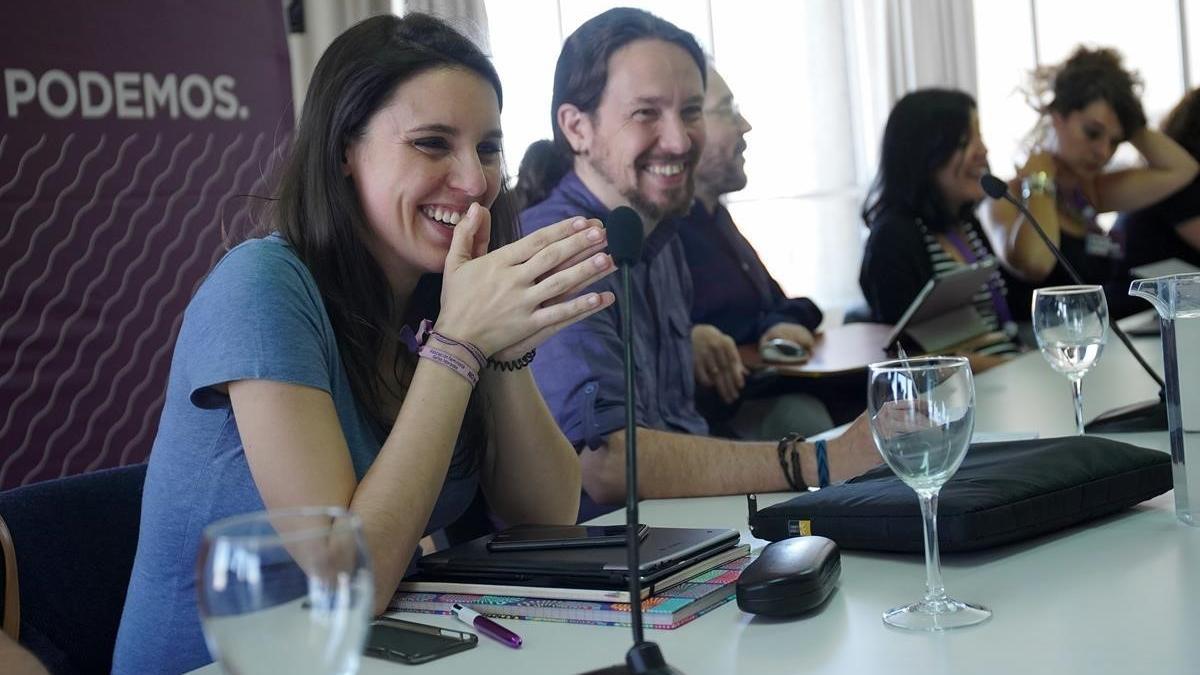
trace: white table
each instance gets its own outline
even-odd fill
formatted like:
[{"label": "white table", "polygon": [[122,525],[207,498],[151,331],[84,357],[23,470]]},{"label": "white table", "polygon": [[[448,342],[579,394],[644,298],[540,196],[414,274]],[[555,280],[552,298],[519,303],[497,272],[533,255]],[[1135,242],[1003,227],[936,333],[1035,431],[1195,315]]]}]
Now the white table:
[{"label": "white table", "polygon": [[[647,631],[647,638],[659,643],[670,663],[686,673],[778,673],[999,674],[1074,673],[1200,673],[1200,532],[1175,521],[1171,492],[1122,514],[1031,542],[984,553],[943,556],[947,590],[961,599],[982,603],[994,610],[994,618],[981,625],[940,634],[909,633],[886,627],[879,618],[884,609],[915,600],[923,593],[923,559],[919,556],[844,552],[841,586],[819,614],[796,620],[765,620],[741,613],[733,601],[674,631]],[[621,661],[630,643],[629,629],[532,621],[506,621],[526,641],[523,649],[514,651],[482,636],[478,648],[419,667],[426,674],[489,672],[550,673],[581,672]],[[977,378],[977,430],[988,432],[1037,431],[1044,437],[1072,433],[1074,423],[1068,383],[1033,352]],[[1142,374],[1122,345],[1113,340],[1097,369],[1083,381],[1087,415],[1156,395],[1156,385]],[[757,547],[766,543],[749,537],[743,496],[647,501],[641,505],[641,519],[651,525],[736,528]],[[1166,451],[1166,433],[1120,435],[1118,439]],[[402,674],[409,668],[366,658],[361,672],[367,675]],[[461,629],[451,617],[413,614],[404,618]],[[1156,341],[1142,339],[1143,352],[1155,366],[1162,364]],[[759,506],[771,505],[792,495],[763,495]],[[623,511],[597,519],[603,523],[623,522]],[[220,673],[215,665],[196,672]]]}]

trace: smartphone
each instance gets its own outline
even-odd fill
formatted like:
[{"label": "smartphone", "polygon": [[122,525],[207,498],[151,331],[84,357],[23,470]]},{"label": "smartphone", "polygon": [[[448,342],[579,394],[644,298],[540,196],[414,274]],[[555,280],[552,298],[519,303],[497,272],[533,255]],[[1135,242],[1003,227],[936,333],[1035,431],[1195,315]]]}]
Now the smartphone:
[{"label": "smartphone", "polygon": [[451,654],[476,647],[478,639],[475,634],[451,629],[384,617],[372,622],[365,650],[366,656],[407,664],[421,664]]},{"label": "smartphone", "polygon": [[[509,528],[495,534],[487,544],[487,548],[492,551],[514,551],[611,546],[620,546],[626,544],[626,526],[562,526],[524,525]],[[638,525],[637,536],[640,543],[650,531],[648,525]]]}]

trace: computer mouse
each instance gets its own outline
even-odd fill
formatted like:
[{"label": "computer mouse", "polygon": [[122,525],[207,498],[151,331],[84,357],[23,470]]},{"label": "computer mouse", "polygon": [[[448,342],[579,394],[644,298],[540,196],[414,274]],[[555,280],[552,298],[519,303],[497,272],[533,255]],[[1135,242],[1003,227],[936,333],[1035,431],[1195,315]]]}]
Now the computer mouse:
[{"label": "computer mouse", "polygon": [[840,576],[840,552],[835,542],[822,536],[805,536],[786,539],[767,545],[755,560],[743,570],[736,585],[736,597],[739,608],[747,612],[767,616],[781,617],[798,615],[812,610],[822,605],[835,587]]},{"label": "computer mouse", "polygon": [[773,338],[760,346],[760,354],[765,361],[783,363],[800,362],[809,358],[809,352],[805,347],[793,341],[782,338]]}]

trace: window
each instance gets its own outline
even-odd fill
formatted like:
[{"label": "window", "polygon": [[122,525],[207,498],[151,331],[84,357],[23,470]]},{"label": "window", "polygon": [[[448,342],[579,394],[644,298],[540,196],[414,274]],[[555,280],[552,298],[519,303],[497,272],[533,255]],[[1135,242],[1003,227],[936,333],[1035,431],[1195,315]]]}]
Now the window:
[{"label": "window", "polygon": [[[1004,179],[1013,176],[1028,154],[1024,139],[1039,117],[1025,101],[1029,73],[1035,66],[1063,62],[1079,45],[1114,47],[1122,53],[1126,67],[1138,71],[1144,82],[1143,103],[1150,124],[1155,127],[1185,92],[1185,71],[1195,76],[1197,63],[1185,53],[1179,8],[1185,8],[1187,33],[1193,46],[1200,37],[1200,0],[1144,0],[1135,4],[1120,0],[1035,0],[1020,3],[977,0],[974,4],[979,104],[983,136],[988,144],[992,171]],[[1128,165],[1138,160],[1136,151],[1126,144],[1117,152],[1114,162]],[[1106,214],[1100,223],[1111,226],[1116,214]]]}]

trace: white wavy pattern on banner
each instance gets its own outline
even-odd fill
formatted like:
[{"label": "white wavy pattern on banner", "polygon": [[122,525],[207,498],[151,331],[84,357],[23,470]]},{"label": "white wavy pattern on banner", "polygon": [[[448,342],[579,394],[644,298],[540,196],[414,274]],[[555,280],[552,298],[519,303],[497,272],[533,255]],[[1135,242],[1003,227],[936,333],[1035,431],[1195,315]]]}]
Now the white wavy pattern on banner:
[{"label": "white wavy pattern on banner", "polygon": [[[171,353],[183,316],[178,308],[186,303],[216,260],[223,254],[224,209],[237,195],[259,195],[289,140],[285,139],[269,152],[260,154],[268,135],[259,132],[248,154],[242,159],[243,135],[227,145],[213,169],[212,135],[198,157],[180,162],[192,135],[176,143],[166,168],[157,174],[149,190],[137,190],[163,143],[159,135],[145,155],[133,138],[126,138],[100,181],[130,174],[122,155],[128,147],[139,158],[129,181],[114,198],[104,223],[93,227],[82,211],[96,211],[93,197],[72,222],[68,239],[82,239],[75,231],[81,222],[91,229],[85,253],[61,260],[60,241],[49,255],[48,269],[73,261],[60,288],[60,274],[34,285],[59,291],[41,310],[35,333],[22,339],[22,356],[15,364],[22,382],[43,382],[48,375],[56,378],[47,402],[44,385],[22,393],[9,405],[0,434],[6,449],[12,450],[18,433],[25,436],[0,466],[0,485],[26,484],[55,474],[63,476],[100,467],[111,462],[145,461],[163,403]],[[176,164],[188,164],[182,187],[169,196],[162,189],[162,182],[178,175]],[[71,289],[80,273],[98,266],[103,255],[103,271],[89,279],[83,292]],[[173,217],[182,194],[198,201],[181,219]],[[172,269],[176,270],[170,291],[160,292],[154,288]],[[91,299],[102,287],[108,295],[98,317]],[[179,228],[166,248],[156,241],[156,232],[171,237],[169,223]],[[230,219],[230,225],[247,220],[251,208],[239,208]],[[142,249],[132,263],[123,252],[138,240]],[[132,198],[143,202],[131,216],[120,208]],[[120,348],[134,330],[140,335],[132,351]],[[9,337],[11,317],[4,317],[0,338],[21,336],[20,331]],[[123,233],[117,244],[102,244],[105,232]],[[110,277],[124,269],[119,289],[112,292]],[[249,189],[240,186],[251,176],[257,162],[260,174]],[[16,326],[32,325],[33,312],[22,313]],[[201,175],[209,175],[197,195],[190,185]],[[45,138],[24,153],[22,163],[33,157]],[[40,354],[37,365],[26,362],[24,351]],[[87,336],[75,336],[74,330],[77,324],[90,327]],[[111,346],[96,358],[94,347],[111,340]],[[59,356],[73,356],[70,366],[62,372]],[[125,313],[134,292],[140,289],[136,307]],[[14,376],[11,368],[0,376],[0,387]],[[162,217],[146,232],[151,211]],[[108,428],[101,448],[97,448],[99,428]],[[14,149],[0,137],[0,153]],[[214,205],[209,194],[224,189]],[[147,363],[141,356],[158,345]],[[8,183],[17,185],[22,166]],[[39,460],[32,468],[21,457]],[[36,416],[26,425],[23,420],[36,411]],[[113,338],[113,322],[120,323]],[[44,346],[55,340],[48,354]],[[90,460],[85,470],[79,460]],[[172,254],[188,257],[180,262]],[[31,303],[22,297],[23,309]],[[109,422],[121,411],[120,420]]]},{"label": "white wavy pattern on banner", "polygon": [[[157,337],[160,341],[158,348],[150,358],[148,372],[156,372],[161,358],[173,348],[173,342],[162,338],[176,331],[178,326],[158,328],[165,317],[168,321],[178,322],[180,317],[176,315],[164,317],[164,305],[161,298],[174,298],[179,291],[184,272],[190,269],[197,260],[207,262],[206,250],[200,246],[194,246],[185,261],[176,267],[170,289],[160,296],[160,302],[155,308],[152,324],[137,338],[132,358],[123,366],[112,380],[103,405],[95,414],[99,417],[118,400],[118,394],[123,391],[122,383],[134,368],[145,369],[145,363],[140,356],[150,337]],[[184,216],[177,234],[161,255],[168,259],[174,259],[174,252],[192,235],[196,234],[189,229],[188,225],[207,202],[206,197],[210,189],[225,172],[228,156],[242,144],[243,137],[240,133],[235,140],[222,152],[217,169],[203,184],[199,198],[194,205]],[[108,429],[100,452],[87,467],[85,471],[91,471],[102,465],[110,450],[116,430],[121,429],[134,410],[140,394],[152,383],[159,385],[150,378],[143,378],[129,397],[120,396],[125,401],[124,411],[119,420]],[[150,290],[157,286],[160,276],[169,269],[166,265],[160,267],[139,293],[137,304],[130,317],[138,315]],[[80,440],[79,445],[88,445],[91,428]],[[118,331],[118,336],[126,325],[124,320]],[[144,420],[147,410],[143,407],[140,411]]]},{"label": "white wavy pattern on banner", "polygon": [[[165,401],[166,387],[160,385],[158,395],[145,410],[153,411],[153,418],[143,417],[141,427],[136,436],[126,443],[116,466],[129,464],[133,451],[148,449],[147,437],[152,431],[157,429],[157,415]],[[265,133],[260,133],[255,140],[250,153],[235,172],[229,188],[222,196],[213,210],[215,215],[211,220],[212,226],[219,226],[221,215],[225,206],[233,197],[238,186],[242,184],[246,170],[252,165],[253,160],[259,157],[260,148],[265,138]],[[152,372],[158,372],[158,363],[162,356],[171,353],[170,349],[174,347],[183,316],[180,312],[173,324],[169,338],[154,356]],[[211,269],[226,249],[222,246],[216,246],[213,254],[202,269],[204,273]],[[187,297],[191,299],[206,274],[198,274],[188,290]],[[152,380],[145,380],[136,392],[135,396]]]},{"label": "white wavy pattern on banner", "polygon": [[[50,313],[65,296],[77,265],[73,266],[65,278],[56,273],[55,263],[59,257],[74,241],[79,224],[83,216],[90,212],[104,192],[104,186],[119,167],[128,148],[137,138],[137,134],[133,134],[122,143],[112,164],[96,182],[91,197],[86,204],[77,211],[71,223],[67,236],[62,238],[56,243],[42,267],[42,274],[26,287],[20,306],[15,313],[0,325],[0,344],[2,344],[9,328],[25,315],[29,303],[35,296],[34,291],[39,290],[51,277],[55,281],[63,280],[58,294],[42,308],[36,330],[23,341],[16,351],[15,362],[20,362],[25,349],[40,336]],[[31,257],[33,250],[32,245],[23,258],[13,265],[13,270],[23,261]],[[97,233],[94,228],[88,247],[89,253]],[[4,297],[6,284],[0,288],[0,297]],[[0,380],[1,387],[4,380]]]},{"label": "white wavy pattern on banner", "polygon": [[[108,215],[102,223],[93,228],[85,250],[75,260],[67,271],[58,294],[46,304],[40,316],[36,330],[22,342],[18,349],[14,365],[20,364],[26,345],[35,343],[53,323],[46,320],[64,302],[75,301],[75,311],[60,323],[54,347],[35,365],[35,372],[41,372],[43,364],[51,364],[67,343],[67,338],[78,321],[86,316],[85,310],[92,290],[101,277],[93,279],[80,297],[74,297],[70,293],[74,279],[92,257],[98,238],[110,229],[120,206],[139,183],[144,166],[157,155],[161,142],[161,135],[156,135],[153,145],[138,161],[127,184],[113,197]],[[49,456],[49,450],[55,447],[54,440],[69,430],[69,426],[59,426],[45,445],[47,452],[44,456]],[[122,145],[112,171],[120,166],[125,148],[137,139],[138,134],[132,134]],[[64,377],[56,382],[51,395],[52,402],[66,382]],[[76,366],[82,354],[77,352],[72,368]],[[72,411],[81,399],[77,397],[72,402]],[[5,332],[0,327],[0,341]],[[53,265],[48,265],[47,270],[53,269]]]},{"label": "white wavy pattern on banner", "polygon": [[27,160],[37,152],[46,143],[47,137],[44,133],[36,144],[30,147],[22,156],[18,163],[13,177],[7,183],[0,187],[0,197],[7,193],[19,180],[23,172]]},{"label": "white wavy pattern on banner", "polygon": [[[11,281],[18,271],[22,269],[28,261],[32,259],[37,247],[38,239],[56,220],[66,198],[73,193],[82,181],[88,164],[101,152],[107,140],[105,135],[101,135],[100,139],[96,146],[84,156],[71,183],[56,196],[51,212],[45,219],[34,228],[29,240],[26,251],[5,273],[3,279],[0,283],[0,297],[6,296]],[[18,219],[14,218],[10,225],[10,234],[17,230]],[[73,236],[74,222],[71,231],[67,236]],[[94,190],[92,200],[96,199],[97,194]]]},{"label": "white wavy pattern on banner", "polygon": [[[193,178],[210,153],[213,143],[213,135],[209,133],[200,155],[192,161],[185,174],[184,183],[169,197],[161,219],[144,233],[138,227],[138,234],[142,236],[142,246],[137,258],[127,263],[120,287],[113,295],[114,299],[125,300],[125,291],[134,272],[140,269],[151,252],[150,244],[171,219],[171,215],[177,202],[187,194]],[[106,366],[121,346],[126,332],[137,317],[145,301],[145,294],[164,268],[160,265],[151,281],[138,280],[143,282],[136,304],[132,310],[127,309],[120,321],[112,344],[101,354],[92,367],[92,377],[79,395],[89,396],[101,377],[109,372]],[[81,439],[76,445],[86,447],[86,440],[91,436],[102,411],[107,409],[110,400],[91,412]],[[31,424],[19,447],[23,448],[29,443],[31,434],[37,424]],[[166,258],[167,251],[155,251],[160,258]],[[110,321],[100,321],[99,326],[109,325]],[[180,229],[176,240],[184,234]],[[46,409],[53,408],[53,399]],[[0,428],[0,436],[4,435],[4,430]],[[69,374],[64,373],[63,378],[67,378]],[[34,421],[39,421],[42,413]]]},{"label": "white wavy pattern on banner", "polygon": [[[84,294],[85,298],[91,295],[93,289],[103,280],[107,278],[110,269],[121,264],[125,257],[120,254],[128,241],[132,240],[136,234],[143,234],[137,226],[141,216],[154,205],[162,183],[172,174],[180,154],[191,142],[194,134],[189,134],[174,146],[167,168],[156,177],[141,206],[130,216],[124,236],[106,253],[103,271],[93,279]],[[55,386],[51,401],[44,409],[51,409],[61,386],[70,379],[83,359],[83,355],[91,353],[89,347],[107,324],[108,313],[120,300],[133,268],[127,264],[120,289],[106,300],[92,328],[78,346],[72,368],[62,373]],[[33,428],[32,424],[28,426],[24,440],[0,467],[0,485],[7,485],[6,478],[10,469],[28,449],[29,435]],[[23,403],[35,393],[31,386],[10,405],[4,423],[0,428],[0,439],[6,438],[16,413]],[[100,371],[92,369],[92,381],[75,395],[77,401],[86,399]],[[30,381],[35,383],[39,381],[45,361],[36,366]],[[73,407],[70,414],[61,427],[70,430],[77,410]],[[194,159],[188,172],[200,161]],[[42,451],[48,454],[54,449],[47,447]],[[143,246],[148,238],[142,238]]]},{"label": "white wavy pattern on banner", "polygon": [[[46,356],[47,361],[53,359],[65,344],[65,337],[71,334],[75,323],[87,316],[83,311],[94,291],[103,280],[107,278],[109,270],[119,258],[118,254],[136,231],[135,225],[139,215],[148,208],[161,183],[171,174],[180,153],[190,140],[190,135],[175,146],[166,168],[152,185],[144,205],[129,219],[130,226],[121,240],[105,253],[105,264],[102,272],[91,280],[81,296],[79,310],[63,322],[55,348]],[[113,225],[120,206],[134,189],[141,184],[140,177],[146,164],[157,156],[162,142],[161,134],[156,134],[153,146],[139,161],[127,186],[115,196],[108,217],[95,231],[87,249],[68,272],[68,281],[63,288],[70,287],[70,278],[92,258],[95,240]],[[104,326],[104,318],[117,297],[110,298],[101,311],[100,318],[77,347],[71,364],[55,384],[50,397],[50,409],[57,399],[60,391],[80,365],[86,355],[90,354],[88,347]],[[54,431],[45,444],[47,457],[57,446],[57,441],[62,435],[71,431],[80,405],[87,400],[85,396],[77,395],[72,398],[65,422]],[[73,454],[67,454],[63,461],[60,477],[67,475]],[[33,471],[26,478],[33,476]]]},{"label": "white wavy pattern on banner", "polygon": [[9,225],[9,231],[0,241],[0,248],[6,246],[17,231],[16,224],[24,213],[40,200],[41,193],[47,179],[56,172],[63,163],[67,155],[68,150],[75,137],[73,133],[67,136],[61,148],[58,159],[49,167],[42,172],[37,181],[35,189],[27,201],[22,204],[15,212]]}]

